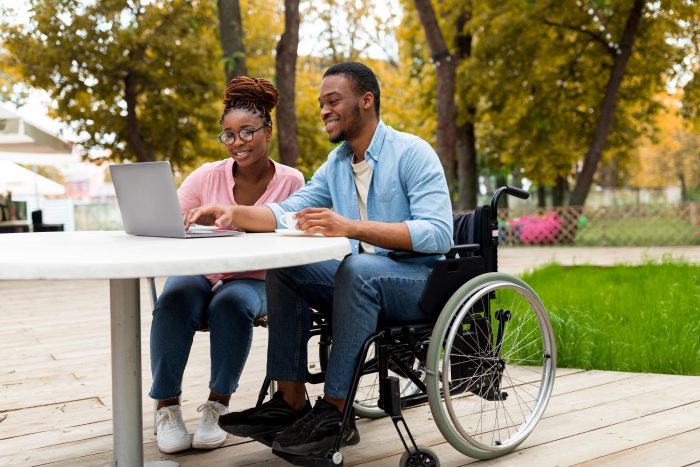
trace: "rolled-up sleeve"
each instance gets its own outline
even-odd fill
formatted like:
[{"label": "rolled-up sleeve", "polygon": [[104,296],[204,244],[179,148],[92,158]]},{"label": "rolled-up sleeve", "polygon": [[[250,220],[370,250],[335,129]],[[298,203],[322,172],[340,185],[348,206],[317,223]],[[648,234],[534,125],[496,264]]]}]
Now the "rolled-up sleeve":
[{"label": "rolled-up sleeve", "polygon": [[410,205],[411,218],[405,222],[409,230],[414,251],[425,253],[446,253],[453,245],[452,208],[448,189],[442,166],[437,155],[427,142],[420,140],[416,140],[409,150],[408,157],[402,157],[402,178]]},{"label": "rolled-up sleeve", "polygon": [[327,179],[328,167],[329,161],[326,161],[315,173],[309,183],[302,187],[283,202],[267,204],[275,216],[278,228],[284,228],[280,221],[281,216],[286,212],[296,212],[308,207],[324,207],[328,208],[332,207],[332,201]]}]

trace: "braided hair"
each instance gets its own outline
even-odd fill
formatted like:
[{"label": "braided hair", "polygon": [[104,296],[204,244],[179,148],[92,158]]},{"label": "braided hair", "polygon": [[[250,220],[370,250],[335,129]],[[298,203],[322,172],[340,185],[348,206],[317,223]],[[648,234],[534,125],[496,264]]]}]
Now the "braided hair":
[{"label": "braided hair", "polygon": [[263,78],[252,78],[245,76],[236,76],[228,84],[225,90],[224,97],[224,110],[219,122],[221,125],[226,114],[232,110],[237,109],[245,109],[263,119],[264,123],[270,126],[272,125],[270,113],[277,103],[279,98],[279,91],[271,82]]}]

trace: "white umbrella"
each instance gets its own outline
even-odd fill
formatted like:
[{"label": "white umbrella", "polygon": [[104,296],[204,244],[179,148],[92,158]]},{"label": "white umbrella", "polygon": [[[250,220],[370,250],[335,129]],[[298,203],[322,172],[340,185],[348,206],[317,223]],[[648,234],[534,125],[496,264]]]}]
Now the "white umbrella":
[{"label": "white umbrella", "polygon": [[57,196],[66,194],[64,186],[43,176],[36,174],[32,171],[11,162],[0,160],[0,194],[4,194],[9,191],[14,195],[22,195],[26,196],[38,194],[44,196]]}]

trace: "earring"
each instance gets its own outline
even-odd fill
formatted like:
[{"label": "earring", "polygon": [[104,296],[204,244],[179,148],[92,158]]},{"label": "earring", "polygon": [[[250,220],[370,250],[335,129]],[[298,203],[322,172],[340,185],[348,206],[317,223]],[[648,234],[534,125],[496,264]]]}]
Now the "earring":
[{"label": "earring", "polygon": [[271,139],[271,137],[267,137],[266,141],[268,141],[268,143]]}]

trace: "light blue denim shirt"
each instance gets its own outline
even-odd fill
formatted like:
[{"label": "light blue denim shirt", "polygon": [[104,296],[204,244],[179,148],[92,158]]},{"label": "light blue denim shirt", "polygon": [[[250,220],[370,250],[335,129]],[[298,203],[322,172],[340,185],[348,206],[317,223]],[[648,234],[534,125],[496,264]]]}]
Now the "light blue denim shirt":
[{"label": "light blue denim shirt", "polygon": [[[367,203],[368,220],[386,222],[405,222],[409,230],[414,252],[443,254],[453,246],[453,226],[451,204],[444,172],[438,156],[427,142],[416,136],[394,130],[380,120],[364,158],[373,168]],[[344,142],[330,153],[326,162],[316,171],[310,182],[281,203],[268,204],[276,216],[278,228],[283,228],[279,218],[285,212],[296,212],[308,207],[326,207],[347,218],[359,220],[360,214],[351,164],[354,152],[348,142]],[[351,238],[352,254],[359,253],[359,241]],[[385,255],[391,250],[375,247],[375,254]]]}]

